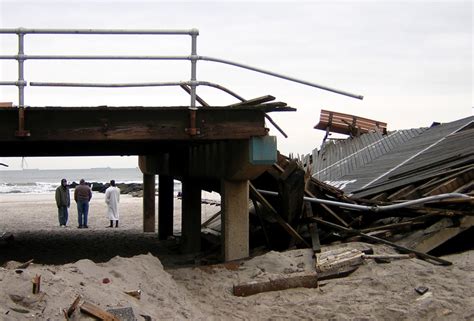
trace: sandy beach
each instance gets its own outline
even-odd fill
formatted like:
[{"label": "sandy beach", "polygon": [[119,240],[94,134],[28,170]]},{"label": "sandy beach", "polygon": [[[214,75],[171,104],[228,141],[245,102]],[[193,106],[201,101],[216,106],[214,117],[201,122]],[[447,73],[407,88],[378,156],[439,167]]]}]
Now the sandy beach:
[{"label": "sandy beach", "polygon": [[[177,240],[158,241],[155,233],[142,233],[141,199],[125,195],[120,199],[121,227],[108,230],[103,194],[95,193],[91,204],[89,229],[77,229],[75,208],[70,209],[70,228],[59,228],[52,195],[16,194],[2,195],[0,201],[0,230],[14,234],[14,242],[1,244],[0,293],[0,320],[64,320],[62,309],[67,309],[77,296],[104,309],[131,307],[137,320],[146,320],[142,315],[149,316],[154,320],[392,320],[474,320],[474,251],[443,257],[453,262],[452,266],[438,266],[416,259],[400,260],[384,265],[369,260],[348,277],[320,282],[319,287],[314,289],[300,288],[262,293],[247,297],[237,297],[232,294],[233,285],[251,281],[260,281],[291,276],[298,273],[315,271],[310,249],[293,250],[282,253],[270,252],[232,265],[194,266],[194,257],[179,255]],[[396,252],[385,246],[361,243],[348,243],[325,247],[324,251],[339,247],[357,248],[372,247],[377,254]],[[36,275],[42,275],[41,293],[31,294],[31,279]],[[20,273],[15,272],[17,264],[33,258],[35,262]],[[203,220],[217,211],[215,206],[203,205]],[[175,228],[179,229],[180,200],[175,200]],[[77,310],[70,320],[93,320]],[[140,300],[123,292],[140,289]],[[419,286],[426,286],[429,291],[420,296],[414,289]],[[106,277],[110,283],[102,282]]]}]

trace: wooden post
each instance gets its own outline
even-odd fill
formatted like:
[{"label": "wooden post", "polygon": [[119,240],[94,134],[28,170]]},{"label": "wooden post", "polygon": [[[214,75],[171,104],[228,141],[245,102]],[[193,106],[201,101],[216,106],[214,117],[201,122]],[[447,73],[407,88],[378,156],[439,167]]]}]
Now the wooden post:
[{"label": "wooden post", "polygon": [[185,178],[182,182],[182,228],[181,251],[184,253],[196,253],[200,251],[201,245],[201,192],[196,180],[193,180],[189,178]]},{"label": "wooden post", "polygon": [[173,235],[173,224],[174,206],[173,202],[174,182],[172,176],[163,175],[159,175],[158,194],[158,235],[160,240],[166,240],[168,237]]},{"label": "wooden post", "polygon": [[35,276],[32,280],[32,293],[34,294],[38,294],[40,292],[41,276],[42,275],[35,275]]},{"label": "wooden post", "polygon": [[155,232],[155,175],[143,174],[143,232]]}]

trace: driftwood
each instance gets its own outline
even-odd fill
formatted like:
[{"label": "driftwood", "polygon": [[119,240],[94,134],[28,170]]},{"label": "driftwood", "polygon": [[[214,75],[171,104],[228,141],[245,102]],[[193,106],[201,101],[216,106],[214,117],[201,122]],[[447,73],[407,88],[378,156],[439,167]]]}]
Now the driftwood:
[{"label": "driftwood", "polygon": [[34,259],[32,259],[24,263],[18,265],[15,269],[24,269],[28,267],[32,262],[33,264]]},{"label": "driftwood", "polygon": [[311,274],[294,276],[284,278],[261,282],[251,282],[233,286],[233,294],[236,296],[248,296],[264,292],[283,290],[287,289],[300,287],[311,288],[316,288],[317,286],[318,276],[315,272]]},{"label": "driftwood", "polygon": [[358,269],[359,265],[355,265],[351,266],[346,266],[321,272],[301,275],[301,274],[284,278],[269,281],[244,283],[239,285],[234,285],[233,290],[233,294],[236,296],[248,296],[265,292],[283,290],[300,287],[311,288],[316,288],[318,285],[318,281],[333,279],[337,278],[346,277]]}]

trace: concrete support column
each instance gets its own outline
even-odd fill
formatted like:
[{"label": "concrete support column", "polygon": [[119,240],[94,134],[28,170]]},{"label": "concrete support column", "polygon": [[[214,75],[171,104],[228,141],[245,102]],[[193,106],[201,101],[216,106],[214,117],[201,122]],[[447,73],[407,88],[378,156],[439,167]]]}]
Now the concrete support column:
[{"label": "concrete support column", "polygon": [[195,253],[200,251],[201,245],[200,233],[201,231],[201,190],[196,181],[185,177],[182,182],[182,230],[181,249],[183,253]]},{"label": "concrete support column", "polygon": [[221,218],[222,234],[222,249],[224,260],[227,261],[244,258],[249,256],[249,216],[248,212],[249,192],[249,187],[248,180],[233,181],[227,180],[221,180],[221,207],[222,213]]},{"label": "concrete support column", "polygon": [[143,174],[143,232],[155,232],[155,175]]},{"label": "concrete support column", "polygon": [[158,182],[158,235],[160,240],[164,240],[173,235],[173,224],[174,206],[173,202],[174,182],[172,176],[163,175],[159,175]]}]

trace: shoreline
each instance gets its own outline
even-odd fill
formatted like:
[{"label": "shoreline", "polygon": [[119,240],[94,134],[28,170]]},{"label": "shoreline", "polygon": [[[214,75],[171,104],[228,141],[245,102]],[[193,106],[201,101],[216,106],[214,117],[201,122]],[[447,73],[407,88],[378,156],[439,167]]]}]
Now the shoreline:
[{"label": "shoreline", "polygon": [[[33,193],[29,194],[25,193],[0,194],[0,231],[10,231],[45,230],[59,228],[58,216],[54,193],[46,192],[48,193]],[[122,194],[120,198],[119,208],[120,218],[120,229],[125,230],[141,230],[143,226],[143,197],[134,197],[129,194]],[[90,203],[89,216],[89,230],[105,230],[108,224],[107,211],[107,207],[105,201],[105,193],[93,192],[93,196]],[[174,228],[175,233],[181,230],[181,199],[174,196]],[[76,228],[77,224],[77,211],[76,204],[73,199],[73,193],[71,190],[71,205],[69,209],[69,215],[68,226]],[[202,223],[215,213],[220,210],[219,206],[207,204],[202,204]],[[157,206],[155,209],[155,221],[157,225]],[[205,193],[210,194],[206,192],[202,195],[207,197]]]}]

